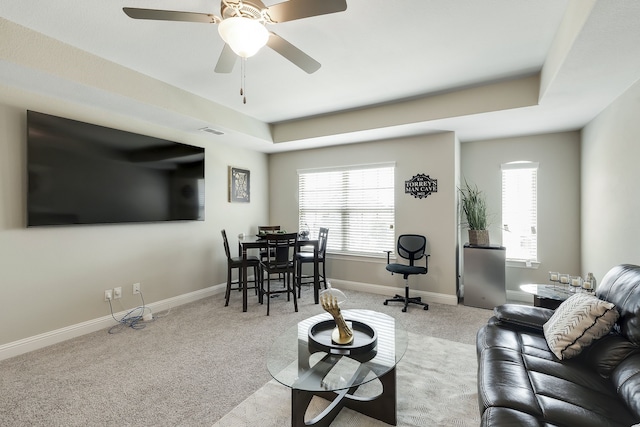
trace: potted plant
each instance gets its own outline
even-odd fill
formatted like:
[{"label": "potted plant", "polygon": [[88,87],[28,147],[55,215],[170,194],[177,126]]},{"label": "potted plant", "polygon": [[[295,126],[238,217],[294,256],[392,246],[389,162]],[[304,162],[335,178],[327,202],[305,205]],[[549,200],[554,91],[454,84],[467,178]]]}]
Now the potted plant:
[{"label": "potted plant", "polygon": [[468,229],[469,237],[469,244],[479,246],[489,246],[489,234],[487,228],[487,208],[485,194],[478,189],[476,185],[472,186],[465,180],[464,187],[458,189],[460,194],[460,205],[466,221],[464,224]]}]

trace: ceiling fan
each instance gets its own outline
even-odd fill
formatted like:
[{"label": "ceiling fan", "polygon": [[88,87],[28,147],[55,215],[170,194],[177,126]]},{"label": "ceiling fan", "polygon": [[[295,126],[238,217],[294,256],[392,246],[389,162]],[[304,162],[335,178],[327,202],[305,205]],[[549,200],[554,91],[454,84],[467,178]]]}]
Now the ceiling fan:
[{"label": "ceiling fan", "polygon": [[346,0],[289,0],[267,7],[261,0],[241,1],[221,0],[220,11],[221,17],[212,14],[193,12],[132,8],[126,7],[122,10],[130,17],[135,19],[194,22],[218,24],[218,31],[225,43],[214,72],[227,73],[232,71],[238,57],[247,58],[258,52],[265,44],[303,70],[310,74],[318,70],[321,64],[299,49],[278,35],[266,29],[266,24],[273,24],[344,11],[347,7]]}]

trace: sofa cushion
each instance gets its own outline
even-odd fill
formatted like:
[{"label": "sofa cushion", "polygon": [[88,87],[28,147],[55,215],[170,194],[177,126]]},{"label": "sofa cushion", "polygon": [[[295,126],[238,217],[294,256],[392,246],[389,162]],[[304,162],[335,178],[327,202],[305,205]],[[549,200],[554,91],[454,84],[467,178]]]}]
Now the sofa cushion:
[{"label": "sofa cushion", "polygon": [[635,354],[622,361],[612,372],[611,379],[618,393],[625,402],[631,412],[635,414],[637,423],[640,418],[640,354]]},{"label": "sofa cushion", "polygon": [[550,349],[561,360],[568,359],[577,355],[594,341],[609,333],[619,316],[614,304],[599,299],[593,295],[585,293],[577,293],[568,298],[557,308],[552,316],[543,326],[544,334]]},{"label": "sofa cushion", "polygon": [[624,360],[629,356],[640,352],[640,346],[634,344],[629,341],[616,332],[612,332],[597,340],[583,351],[579,357],[589,366],[595,369],[603,378],[608,378],[613,370]]},{"label": "sofa cushion", "polygon": [[526,413],[509,408],[499,407],[490,407],[482,414],[481,427],[496,426],[500,425],[505,426],[532,427],[543,427],[545,424],[542,419]]}]

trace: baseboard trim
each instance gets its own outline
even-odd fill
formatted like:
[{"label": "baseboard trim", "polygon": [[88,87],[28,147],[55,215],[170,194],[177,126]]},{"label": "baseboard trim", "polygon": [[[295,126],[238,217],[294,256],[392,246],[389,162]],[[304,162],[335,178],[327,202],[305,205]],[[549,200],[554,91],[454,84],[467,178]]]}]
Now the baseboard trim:
[{"label": "baseboard trim", "polygon": [[[400,288],[366,283],[330,279],[331,285],[344,290],[352,290],[382,295],[390,298],[397,294],[404,294],[404,288]],[[422,297],[426,302],[430,302],[451,305],[458,305],[458,298],[454,295],[443,294],[423,291],[410,289],[410,296]]]},{"label": "baseboard trim", "polygon": [[[0,346],[0,360],[6,359],[55,344],[86,334],[98,331],[112,326],[116,324],[112,316],[108,315],[102,317],[44,333],[9,343]],[[152,312],[159,312],[204,298],[224,292],[226,287],[226,283],[213,286],[146,305]],[[126,310],[115,314],[115,318],[120,318],[130,310]]]},{"label": "baseboard trim", "polygon": [[525,292],[513,290],[507,290],[506,292],[507,300],[510,301],[518,302],[522,302],[530,304],[533,304],[533,295]]},{"label": "baseboard trim", "polygon": [[[0,361],[52,345],[86,334],[94,332],[113,326],[115,322],[110,314],[102,317],[62,328],[16,341],[9,343],[0,346]],[[159,312],[225,292],[226,283],[217,285],[167,299],[148,304],[146,305],[153,312]],[[404,292],[403,288],[340,280],[330,279],[331,283],[338,288],[382,295],[391,298],[394,294]],[[411,290],[411,296],[421,296],[425,301],[430,302],[451,305],[458,305],[458,300],[455,295],[451,295],[415,290]],[[115,318],[120,318],[130,310],[126,310],[115,314]]]}]

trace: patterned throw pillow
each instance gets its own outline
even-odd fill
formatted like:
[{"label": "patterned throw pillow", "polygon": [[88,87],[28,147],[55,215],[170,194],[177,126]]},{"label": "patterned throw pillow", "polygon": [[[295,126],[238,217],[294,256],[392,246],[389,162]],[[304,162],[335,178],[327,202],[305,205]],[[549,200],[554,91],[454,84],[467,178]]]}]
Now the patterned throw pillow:
[{"label": "patterned throw pillow", "polygon": [[561,360],[568,359],[577,355],[594,341],[609,333],[619,316],[614,304],[599,299],[592,294],[578,293],[568,298],[557,308],[552,316],[543,326],[544,336],[551,351]]}]

